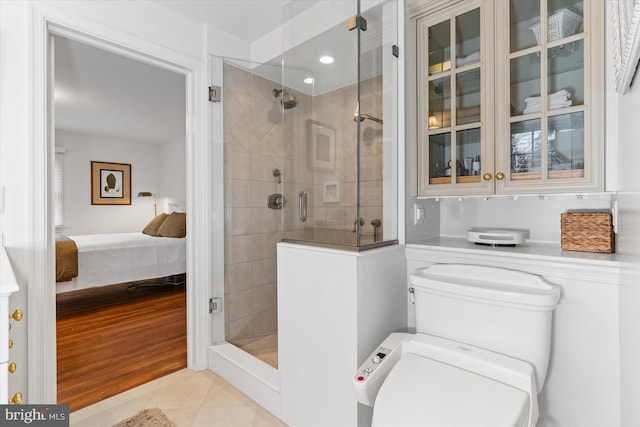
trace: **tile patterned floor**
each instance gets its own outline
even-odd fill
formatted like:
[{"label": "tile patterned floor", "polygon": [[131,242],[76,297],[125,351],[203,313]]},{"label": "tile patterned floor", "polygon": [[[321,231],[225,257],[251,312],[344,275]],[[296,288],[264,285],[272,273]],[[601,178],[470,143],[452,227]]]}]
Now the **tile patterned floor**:
[{"label": "tile patterned floor", "polygon": [[239,348],[277,369],[278,368],[277,335],[272,335],[266,336],[258,340],[242,346],[239,346]]},{"label": "tile patterned floor", "polygon": [[185,369],[166,376],[72,413],[70,419],[70,427],[108,427],[137,413],[142,409],[158,407],[179,427],[214,427],[218,426],[229,427],[287,427],[282,422],[227,382],[209,370],[205,370],[197,372]]}]

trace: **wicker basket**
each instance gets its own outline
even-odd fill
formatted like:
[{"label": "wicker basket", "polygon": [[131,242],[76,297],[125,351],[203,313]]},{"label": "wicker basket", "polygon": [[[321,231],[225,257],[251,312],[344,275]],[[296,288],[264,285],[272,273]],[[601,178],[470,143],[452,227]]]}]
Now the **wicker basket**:
[{"label": "wicker basket", "polygon": [[604,253],[614,253],[614,237],[612,221],[612,214],[608,212],[568,212],[561,214],[561,248],[564,250],[589,252]]}]

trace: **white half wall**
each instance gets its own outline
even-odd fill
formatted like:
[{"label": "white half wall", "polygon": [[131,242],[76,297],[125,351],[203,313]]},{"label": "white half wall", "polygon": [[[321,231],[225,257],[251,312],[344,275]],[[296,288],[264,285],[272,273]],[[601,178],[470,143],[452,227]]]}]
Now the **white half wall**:
[{"label": "white half wall", "polygon": [[358,367],[366,358],[390,333],[404,330],[406,323],[406,284],[404,246],[396,245],[356,252],[284,243],[278,243],[278,338],[281,410],[281,419],[290,426],[319,427],[329,426],[342,427],[366,426],[371,424],[371,411],[356,402],[352,379]]}]

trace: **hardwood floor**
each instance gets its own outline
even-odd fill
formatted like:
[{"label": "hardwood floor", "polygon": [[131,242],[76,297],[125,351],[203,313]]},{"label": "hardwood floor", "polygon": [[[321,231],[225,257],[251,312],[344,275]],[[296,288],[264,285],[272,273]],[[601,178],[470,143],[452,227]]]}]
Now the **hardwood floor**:
[{"label": "hardwood floor", "polygon": [[128,283],[61,294],[57,295],[57,371],[58,403],[70,404],[71,412],[186,367],[186,295],[184,286],[141,287],[133,292],[127,292]]}]

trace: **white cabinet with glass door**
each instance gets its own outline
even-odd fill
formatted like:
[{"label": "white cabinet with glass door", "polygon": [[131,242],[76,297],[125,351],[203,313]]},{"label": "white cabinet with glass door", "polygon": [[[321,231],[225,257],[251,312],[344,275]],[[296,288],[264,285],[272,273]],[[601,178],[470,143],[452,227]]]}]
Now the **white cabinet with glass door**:
[{"label": "white cabinet with glass door", "polygon": [[[542,193],[586,191],[602,191],[604,184],[604,81],[603,48],[604,2],[583,0],[488,0],[475,3],[462,2],[441,10],[439,15],[430,14],[417,20],[419,196],[442,195]],[[444,27],[450,28],[449,39],[444,38]],[[471,36],[479,27],[478,43]],[[474,44],[480,47],[479,54],[472,52]]]},{"label": "white cabinet with glass door", "polygon": [[[427,15],[417,21],[417,34],[418,146],[418,165],[419,195],[432,194],[491,194],[494,186],[489,182],[482,180],[481,173],[483,169],[493,169],[493,148],[494,112],[492,108],[494,76],[493,41],[493,2],[464,1]],[[439,2],[446,6],[451,2]]]},{"label": "white cabinet with glass door", "polygon": [[502,59],[497,74],[499,81],[496,103],[498,110],[496,158],[496,192],[501,193],[536,192],[602,191],[604,187],[604,77],[603,53],[604,49],[604,2],[589,0],[508,0],[509,7],[497,10],[497,51]]}]

